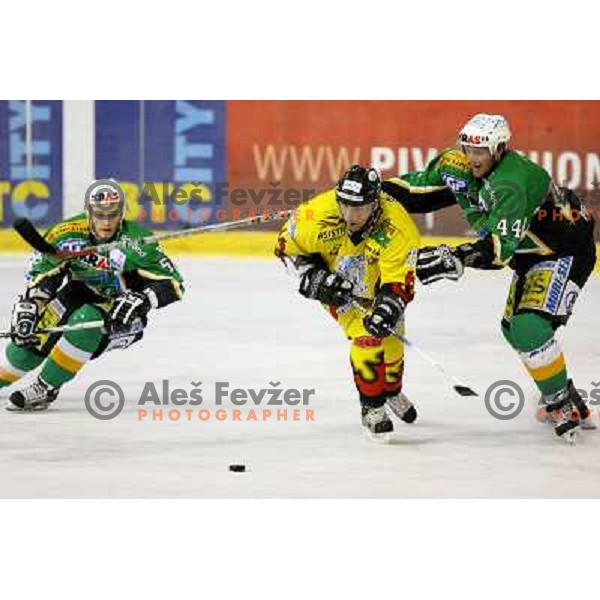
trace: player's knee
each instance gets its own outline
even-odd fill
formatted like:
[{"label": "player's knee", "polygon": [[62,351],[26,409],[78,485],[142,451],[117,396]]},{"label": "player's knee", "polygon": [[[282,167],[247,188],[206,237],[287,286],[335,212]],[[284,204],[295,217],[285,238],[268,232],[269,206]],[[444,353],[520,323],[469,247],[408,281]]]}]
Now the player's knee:
[{"label": "player's knee", "polygon": [[513,317],[510,327],[509,336],[512,340],[511,345],[517,350],[521,352],[527,352],[539,347],[553,337],[554,333],[551,323],[542,316],[531,313],[525,313]]},{"label": "player's knee", "polygon": [[68,321],[69,326],[84,323],[104,320],[104,313],[96,306],[87,303],[72,313]]},{"label": "player's knee", "polygon": [[38,367],[44,361],[44,356],[40,353],[29,348],[20,347],[10,342],[6,349],[6,360],[10,366],[22,371],[28,372]]},{"label": "player's knee", "polygon": [[[91,329],[84,329],[67,332],[64,336],[68,342],[80,348],[96,349],[104,336],[102,328],[93,328]],[[70,317],[68,321],[69,325],[75,325],[99,321],[104,322],[104,314],[102,310],[95,305],[86,304],[74,312]]]}]

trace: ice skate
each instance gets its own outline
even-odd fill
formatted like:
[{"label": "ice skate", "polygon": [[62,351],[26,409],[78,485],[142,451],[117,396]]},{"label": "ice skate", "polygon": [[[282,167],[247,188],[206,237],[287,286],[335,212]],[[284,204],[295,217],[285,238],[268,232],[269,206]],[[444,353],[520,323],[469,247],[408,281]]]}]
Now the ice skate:
[{"label": "ice skate", "polygon": [[362,406],[362,424],[373,436],[379,436],[393,431],[393,424],[388,415],[384,406],[376,407],[377,408]]},{"label": "ice skate", "polygon": [[411,401],[407,397],[404,393],[400,392],[399,394],[389,397],[385,405],[390,413],[394,416],[406,423],[413,423],[417,418],[417,412],[415,407]]},{"label": "ice skate", "polygon": [[551,420],[555,434],[569,442],[574,442],[575,430],[579,427],[582,421],[588,418],[589,411],[570,380],[567,387],[557,393],[552,398],[544,397],[545,409]]},{"label": "ice skate", "polygon": [[[566,418],[572,421],[578,423],[569,429],[593,430],[598,428],[592,419],[592,415],[588,407],[574,386],[572,380],[569,380],[567,387],[563,390],[554,396],[541,396],[538,406],[543,407],[538,412],[538,421],[553,425],[556,431],[561,422],[564,428],[564,422]],[[564,397],[568,397],[569,404],[562,409],[548,408],[556,405],[560,394]]]},{"label": "ice skate", "polygon": [[587,405],[573,384],[572,380],[568,380],[568,388],[571,396],[571,400],[576,409],[579,413],[580,421],[580,429],[585,430],[593,430],[598,428],[592,417],[592,413]]},{"label": "ice skate", "polygon": [[6,410],[13,412],[24,412],[43,411],[48,409],[51,403],[55,401],[59,393],[59,389],[50,387],[40,379],[38,379],[27,387],[12,393],[9,398],[6,408]]}]

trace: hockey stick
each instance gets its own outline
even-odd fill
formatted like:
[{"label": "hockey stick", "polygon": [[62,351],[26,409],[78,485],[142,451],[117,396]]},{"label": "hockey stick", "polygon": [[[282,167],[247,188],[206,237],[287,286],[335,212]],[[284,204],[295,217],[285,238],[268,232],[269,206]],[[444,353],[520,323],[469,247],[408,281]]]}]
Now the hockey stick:
[{"label": "hockey stick", "polygon": [[[391,328],[386,328],[389,335],[395,337],[404,343],[407,347],[411,348],[441,373],[451,384],[456,393],[462,396],[479,396],[474,390],[460,381],[457,377],[448,373],[443,366],[427,353],[404,336],[398,333]],[[369,314],[369,309],[372,305],[372,300],[358,296],[352,296],[351,304],[364,314]],[[297,268],[289,257],[283,256],[279,256],[280,259],[283,263],[289,276],[298,282],[299,278],[299,273]]]},{"label": "hockey stick", "polygon": [[[442,365],[427,353],[404,336],[398,333],[390,327],[385,327],[387,333],[403,342],[408,347],[412,349],[441,373],[445,378],[451,382],[454,390],[461,396],[479,396],[474,390],[460,381],[457,377],[447,372]],[[355,296],[351,302],[354,307],[358,308],[363,314],[368,314],[368,310],[360,303],[367,299]]]},{"label": "hockey stick", "polygon": [[[44,334],[49,334],[67,332],[91,329],[102,329],[105,325],[104,321],[93,321],[95,322],[81,323],[74,325],[66,325],[49,328],[46,329],[36,330],[33,335]],[[0,332],[0,339],[10,338],[12,334],[11,332]]]},{"label": "hockey stick", "polygon": [[126,240],[107,243],[89,247],[78,251],[62,251],[58,250],[45,240],[32,223],[27,219],[21,218],[16,220],[14,224],[15,231],[33,248],[41,253],[53,255],[57,258],[67,260],[82,257],[99,252],[105,252],[131,244],[150,244],[171,239],[178,239],[208,232],[225,231],[287,218],[293,213],[294,209],[280,211],[257,215],[239,220],[200,226],[188,229],[157,234],[134,240]]}]

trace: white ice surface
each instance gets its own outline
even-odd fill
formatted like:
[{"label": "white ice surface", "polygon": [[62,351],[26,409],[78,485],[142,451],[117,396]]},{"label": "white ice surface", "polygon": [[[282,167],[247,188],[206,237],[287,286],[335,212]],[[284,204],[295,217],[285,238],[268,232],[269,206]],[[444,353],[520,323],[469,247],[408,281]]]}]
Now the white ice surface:
[{"label": "white ice surface", "polygon": [[[510,276],[508,272],[469,273],[460,285],[445,282],[422,290],[408,314],[408,336],[480,391],[480,398],[456,397],[442,378],[417,356],[408,350],[404,389],[420,409],[417,425],[398,425],[395,445],[380,445],[365,438],[360,432],[358,404],[349,371],[347,342],[334,322],[319,306],[292,293],[289,280],[276,262],[193,258],[178,261],[189,285],[185,301],[156,314],[143,342],[129,351],[113,352],[92,363],[62,393],[54,408],[46,413],[20,414],[0,411],[0,497],[244,497],[600,497],[600,468],[595,462],[600,450],[600,432],[582,432],[574,448],[555,438],[550,428],[534,421],[536,393],[516,357],[503,340],[498,327]],[[145,382],[169,379],[173,387],[191,389],[190,381],[203,381],[204,408],[214,411],[214,382],[231,381],[231,387],[264,388],[271,381],[280,381],[284,387],[316,388],[310,407],[315,410],[315,422],[263,422],[137,421],[137,403]],[[600,280],[592,279],[579,302],[574,317],[562,337],[570,370],[578,387],[589,388],[592,381],[600,381],[600,313]],[[527,408],[514,420],[500,421],[488,415],[482,395],[492,382],[511,378],[526,390]],[[112,421],[97,421],[86,412],[83,400],[86,388],[99,379],[112,379],[124,388],[127,400],[123,413]],[[0,313],[6,326],[14,296],[21,290],[24,257],[0,259]],[[229,463],[246,463],[247,473],[229,473]]]}]

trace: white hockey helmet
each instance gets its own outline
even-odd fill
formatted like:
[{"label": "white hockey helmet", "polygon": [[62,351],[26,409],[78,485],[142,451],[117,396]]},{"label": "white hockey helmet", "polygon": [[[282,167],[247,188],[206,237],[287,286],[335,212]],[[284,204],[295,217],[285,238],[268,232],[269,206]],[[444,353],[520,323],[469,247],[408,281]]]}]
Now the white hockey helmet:
[{"label": "white hockey helmet", "polygon": [[85,194],[85,208],[88,216],[105,217],[120,216],[122,221],[125,211],[125,197],[122,189],[116,180],[111,178],[98,180],[89,186]]},{"label": "white hockey helmet", "polygon": [[462,129],[459,134],[458,142],[461,147],[466,146],[484,147],[488,149],[493,157],[497,157],[497,153],[501,144],[506,145],[511,138],[511,133],[507,121],[503,116],[480,113],[471,118]]}]

